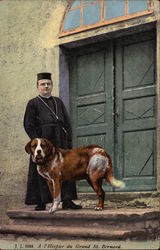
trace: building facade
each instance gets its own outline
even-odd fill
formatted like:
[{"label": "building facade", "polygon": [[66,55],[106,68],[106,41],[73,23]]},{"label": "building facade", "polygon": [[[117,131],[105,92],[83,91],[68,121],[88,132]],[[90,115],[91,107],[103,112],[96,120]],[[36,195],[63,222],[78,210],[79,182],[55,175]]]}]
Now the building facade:
[{"label": "building facade", "polygon": [[[36,85],[36,73],[43,71],[52,72],[54,85],[53,91],[54,95],[60,96],[63,100],[70,113],[73,129],[73,138],[74,146],[96,143],[107,149],[108,153],[112,156],[115,176],[125,181],[126,185],[124,192],[131,193],[160,193],[160,156],[159,152],[160,142],[160,87],[160,71],[159,67],[160,49],[160,10],[159,1],[148,1],[124,0],[120,1],[114,0],[110,1],[104,0],[91,1],[78,0],[74,1],[56,0],[14,1],[0,0],[0,18],[1,32],[0,55],[1,72],[0,76],[1,88],[0,94],[1,124],[1,168],[0,172],[1,186],[0,197],[1,201],[2,221],[6,220],[6,209],[24,205],[28,166],[28,157],[25,153],[24,147],[28,140],[23,128],[23,116],[27,101],[37,94]],[[92,192],[85,181],[77,182],[78,191],[83,194]],[[105,184],[105,192],[120,192]]]}]

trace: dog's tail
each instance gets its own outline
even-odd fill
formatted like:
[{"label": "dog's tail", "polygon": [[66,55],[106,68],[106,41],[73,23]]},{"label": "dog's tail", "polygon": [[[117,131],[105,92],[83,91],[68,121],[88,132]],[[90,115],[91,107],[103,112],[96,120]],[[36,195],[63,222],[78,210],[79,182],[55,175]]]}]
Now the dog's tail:
[{"label": "dog's tail", "polygon": [[125,186],[125,183],[123,181],[115,179],[113,176],[111,179],[110,177],[109,183],[113,186],[118,188],[122,188],[122,190]]},{"label": "dog's tail", "polygon": [[113,174],[112,163],[112,161],[110,157],[109,158],[109,168],[106,174],[106,181],[112,185],[112,186],[123,189],[125,187],[125,183],[123,181],[119,180],[116,179]]}]

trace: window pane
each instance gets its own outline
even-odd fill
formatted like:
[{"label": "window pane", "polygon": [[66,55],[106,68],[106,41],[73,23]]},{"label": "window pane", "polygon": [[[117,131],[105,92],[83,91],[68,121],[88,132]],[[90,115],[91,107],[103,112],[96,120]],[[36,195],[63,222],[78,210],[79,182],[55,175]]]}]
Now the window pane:
[{"label": "window pane", "polygon": [[125,14],[125,0],[106,0],[105,3],[105,19],[111,19],[117,17],[126,15]]},{"label": "window pane", "polygon": [[68,12],[65,20],[64,26],[64,30],[67,30],[79,27],[80,25],[80,9],[78,9]]},{"label": "window pane", "polygon": [[98,0],[83,0],[83,5],[86,4],[84,5],[94,3]]},{"label": "window pane", "polygon": [[87,6],[83,6],[83,25],[93,24],[99,22],[100,20],[100,1],[99,3],[92,5]]},{"label": "window pane", "polygon": [[148,7],[147,0],[137,0],[139,1],[135,0],[129,0],[128,5],[128,10],[129,14],[132,14],[133,13],[142,11],[147,10]]},{"label": "window pane", "polygon": [[72,8],[73,8],[77,7],[81,5],[81,0],[75,0],[71,7]]}]

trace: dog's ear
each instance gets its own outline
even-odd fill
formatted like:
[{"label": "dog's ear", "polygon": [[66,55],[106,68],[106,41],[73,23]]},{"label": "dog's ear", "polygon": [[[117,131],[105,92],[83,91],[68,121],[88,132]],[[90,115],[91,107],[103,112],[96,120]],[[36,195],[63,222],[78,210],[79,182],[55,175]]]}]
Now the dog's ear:
[{"label": "dog's ear", "polygon": [[46,141],[47,151],[49,153],[51,153],[54,148],[52,143],[47,139],[44,139],[45,143]]},{"label": "dog's ear", "polygon": [[31,154],[31,140],[26,144],[25,149],[25,151],[29,154]]}]

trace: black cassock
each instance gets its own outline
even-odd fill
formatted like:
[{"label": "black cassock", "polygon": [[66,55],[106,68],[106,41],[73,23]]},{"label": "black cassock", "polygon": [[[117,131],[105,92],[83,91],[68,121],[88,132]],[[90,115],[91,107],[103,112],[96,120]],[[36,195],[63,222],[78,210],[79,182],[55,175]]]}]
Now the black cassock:
[{"label": "black cassock", "polygon": [[[72,148],[72,131],[69,117],[65,107],[61,99],[57,97],[52,97],[46,98],[41,97],[42,101],[37,97],[30,100],[27,105],[24,117],[24,127],[26,132],[31,139],[39,137],[40,138],[44,138],[48,139],[52,142],[55,147],[68,148]],[[26,198],[25,203],[29,205],[30,204],[48,203],[53,202],[46,182],[43,177],[38,174],[36,164],[32,160],[30,156],[30,162],[29,167],[27,187]],[[66,200],[70,200],[77,199],[76,187],[75,182],[62,182],[61,199],[62,201]],[[44,103],[44,102],[51,108],[58,117],[58,121],[55,116],[51,111]],[[64,128],[66,131],[65,133]]]}]

